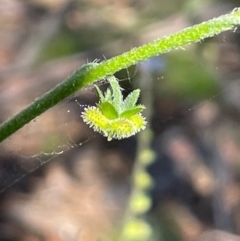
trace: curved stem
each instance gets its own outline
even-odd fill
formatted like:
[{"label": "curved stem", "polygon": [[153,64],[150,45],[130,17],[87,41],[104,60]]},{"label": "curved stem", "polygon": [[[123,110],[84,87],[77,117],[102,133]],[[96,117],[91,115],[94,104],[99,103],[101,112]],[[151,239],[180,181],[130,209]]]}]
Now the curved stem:
[{"label": "curved stem", "polygon": [[0,125],[0,142],[8,137],[36,117],[45,111],[80,89],[106,76],[111,75],[120,70],[123,69],[154,56],[158,55],[191,43],[199,42],[205,38],[211,37],[224,31],[232,29],[240,24],[240,9],[237,8],[230,13],[183,30],[169,36],[158,39],[152,42],[133,49],[127,52],[99,64],[93,63],[85,65],[74,73],[74,74],[38,99],[12,118],[6,121]]},{"label": "curved stem", "polygon": [[90,63],[83,66],[67,79],[63,82],[57,85],[57,86],[46,93],[40,98],[37,99],[28,106],[26,108],[10,119],[7,120],[0,125],[0,142],[8,137],[29,122],[38,116],[64,99],[78,90],[84,87],[84,80],[87,73],[98,64],[94,63]]}]

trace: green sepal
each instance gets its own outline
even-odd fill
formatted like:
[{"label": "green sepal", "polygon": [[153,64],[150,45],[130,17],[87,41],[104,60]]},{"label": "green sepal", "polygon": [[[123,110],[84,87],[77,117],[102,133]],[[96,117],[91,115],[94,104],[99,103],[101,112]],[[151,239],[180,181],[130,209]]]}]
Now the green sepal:
[{"label": "green sepal", "polygon": [[111,103],[107,101],[100,103],[97,105],[103,115],[108,119],[112,120],[118,118],[118,113],[112,103]]},{"label": "green sepal", "polygon": [[118,113],[119,112],[120,114],[122,107],[122,103],[123,99],[120,86],[117,80],[114,76],[110,76],[109,78],[108,76],[108,79],[112,89],[113,103],[114,106]]},{"label": "green sepal", "polygon": [[112,94],[110,89],[108,88],[105,93],[105,101],[111,101],[112,103]]},{"label": "green sepal", "polygon": [[95,85],[96,90],[98,94],[100,101],[101,102],[105,100],[105,99],[102,92],[99,87]]},{"label": "green sepal", "polygon": [[139,105],[135,107],[134,108],[123,111],[120,115],[120,117],[124,118],[128,118],[134,115],[139,113],[144,109],[146,108],[142,105]]},{"label": "green sepal", "polygon": [[135,89],[137,90],[132,91],[125,99],[123,103],[123,110],[125,110],[133,108],[136,104],[140,94],[140,90],[139,89]]}]

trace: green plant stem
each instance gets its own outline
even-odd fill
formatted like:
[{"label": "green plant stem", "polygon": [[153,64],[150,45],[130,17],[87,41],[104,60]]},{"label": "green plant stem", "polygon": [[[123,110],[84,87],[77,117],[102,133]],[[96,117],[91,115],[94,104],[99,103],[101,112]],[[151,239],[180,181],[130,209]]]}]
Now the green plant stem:
[{"label": "green plant stem", "polygon": [[167,37],[163,37],[145,45],[133,49],[118,56],[112,58],[99,64],[94,63],[85,65],[74,73],[74,74],[38,99],[12,118],[7,120],[0,125],[0,142],[8,137],[29,122],[45,111],[75,92],[98,80],[130,66],[154,56],[158,55],[191,43],[198,42],[208,37],[211,37],[224,31],[232,29],[240,24],[240,9],[236,8],[230,13],[183,30]]},{"label": "green plant stem", "polygon": [[0,142],[2,141],[35,118],[67,97],[72,94],[77,90],[82,88],[84,83],[84,77],[88,71],[96,66],[98,64],[93,63],[84,65],[66,80],[55,87],[43,95],[41,98],[37,99],[27,107],[9,120],[7,120],[0,125]]}]

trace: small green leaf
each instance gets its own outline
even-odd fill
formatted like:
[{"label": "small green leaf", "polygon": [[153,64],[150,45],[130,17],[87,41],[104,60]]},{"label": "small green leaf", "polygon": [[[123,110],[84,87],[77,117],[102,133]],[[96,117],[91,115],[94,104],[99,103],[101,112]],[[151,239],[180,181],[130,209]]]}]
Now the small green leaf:
[{"label": "small green leaf", "polygon": [[118,113],[115,108],[112,104],[113,103],[111,103],[107,101],[104,102],[100,103],[99,102],[98,106],[102,114],[107,118],[111,120],[118,118]]},{"label": "small green leaf", "polygon": [[123,110],[126,110],[134,107],[137,102],[138,99],[140,94],[140,90],[139,89],[135,89],[137,90],[132,91],[125,99],[123,103]]},{"label": "small green leaf", "polygon": [[144,109],[146,108],[142,105],[139,105],[130,109],[128,109],[124,111],[120,114],[120,117],[128,118],[134,115],[139,113]]}]

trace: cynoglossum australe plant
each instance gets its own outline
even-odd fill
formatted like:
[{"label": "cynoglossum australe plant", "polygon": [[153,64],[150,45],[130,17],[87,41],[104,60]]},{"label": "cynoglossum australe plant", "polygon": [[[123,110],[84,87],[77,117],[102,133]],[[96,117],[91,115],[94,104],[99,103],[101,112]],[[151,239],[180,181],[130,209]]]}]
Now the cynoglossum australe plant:
[{"label": "cynoglossum australe plant", "polygon": [[152,42],[133,49],[120,55],[99,63],[92,63],[84,65],[64,81],[36,100],[15,116],[7,120],[0,125],[0,142],[8,137],[33,119],[75,92],[107,76],[111,76],[116,72],[123,69],[154,56],[158,55],[191,43],[198,42],[208,37],[211,37],[224,31],[237,28],[235,27],[240,24],[240,9],[236,8],[230,13],[219,17],[185,29],[169,36],[158,39]]}]

